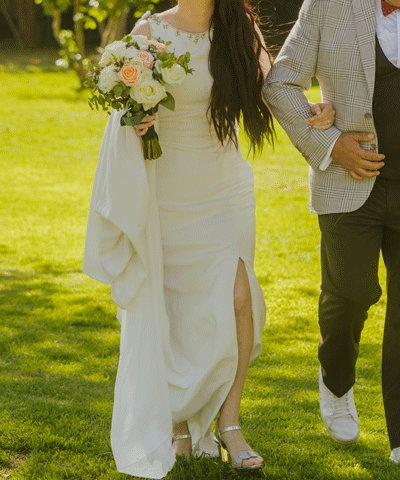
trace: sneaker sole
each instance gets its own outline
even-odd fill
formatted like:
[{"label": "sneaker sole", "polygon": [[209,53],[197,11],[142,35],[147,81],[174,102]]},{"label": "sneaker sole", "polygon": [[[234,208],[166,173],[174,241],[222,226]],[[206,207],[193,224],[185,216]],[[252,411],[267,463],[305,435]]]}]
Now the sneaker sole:
[{"label": "sneaker sole", "polygon": [[[350,445],[356,443],[358,440],[360,435],[360,431],[354,438],[346,440],[345,440],[335,436],[330,430],[325,423],[325,422],[322,416],[322,412],[320,408],[321,417],[323,421],[325,427],[328,433],[333,440],[337,443],[344,445]],[[319,373],[319,382],[322,381],[321,371],[321,367],[320,366]],[[321,396],[320,398],[320,403],[321,401]]]},{"label": "sneaker sole", "polygon": [[354,438],[346,440],[335,436],[328,428],[324,422],[325,427],[328,433],[333,440],[337,443],[344,445],[350,445],[355,443],[358,441],[360,434],[358,433]]}]

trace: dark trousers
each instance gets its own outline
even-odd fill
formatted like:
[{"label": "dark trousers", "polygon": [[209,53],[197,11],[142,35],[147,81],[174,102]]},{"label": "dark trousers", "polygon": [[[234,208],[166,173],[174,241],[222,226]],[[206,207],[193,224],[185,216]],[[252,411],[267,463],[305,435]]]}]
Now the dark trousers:
[{"label": "dark trousers", "polygon": [[400,447],[400,181],[384,179],[378,177],[370,196],[364,205],[354,212],[319,215],[319,222],[322,236],[321,247],[322,282],[319,309],[319,320],[321,335],[318,355],[322,368],[324,382],[331,392],[341,398],[355,383],[355,366],[358,355],[360,338],[369,307],[378,301],[382,292],[378,279],[378,264],[381,250],[387,271],[387,305],[382,354],[382,386],[385,411],[391,449]]}]

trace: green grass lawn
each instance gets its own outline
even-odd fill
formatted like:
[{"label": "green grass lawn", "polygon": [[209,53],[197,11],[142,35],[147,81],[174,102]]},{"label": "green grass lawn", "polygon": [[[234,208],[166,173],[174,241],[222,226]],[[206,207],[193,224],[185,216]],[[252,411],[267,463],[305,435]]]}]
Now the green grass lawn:
[{"label": "green grass lawn", "polygon": [[[10,64],[10,56],[0,55],[0,164],[1,178],[0,203],[0,478],[32,480],[109,480],[131,478],[116,471],[110,447],[109,436],[119,345],[119,325],[115,317],[116,309],[110,298],[109,289],[82,274],[83,244],[92,183],[101,140],[107,115],[91,112],[86,103],[86,93],[77,91],[78,83],[74,73],[41,68],[41,60],[24,60],[20,65]],[[242,425],[249,442],[266,460],[264,471],[244,478],[289,479],[297,480],[328,479],[400,479],[400,472],[388,460],[390,449],[386,432],[380,384],[380,358],[385,299],[373,307],[363,335],[355,392],[362,432],[358,444],[347,447],[336,445],[325,432],[319,413],[316,357],[318,340],[317,307],[319,291],[319,234],[316,217],[308,213],[307,165],[279,128],[276,150],[267,147],[261,157],[251,161],[254,168],[257,202],[257,231],[256,272],[263,288],[268,308],[263,353],[251,366],[243,399]],[[178,462],[168,478],[176,480],[235,479],[239,476],[221,460],[202,459]],[[318,98],[318,89],[311,91],[312,99]]]}]

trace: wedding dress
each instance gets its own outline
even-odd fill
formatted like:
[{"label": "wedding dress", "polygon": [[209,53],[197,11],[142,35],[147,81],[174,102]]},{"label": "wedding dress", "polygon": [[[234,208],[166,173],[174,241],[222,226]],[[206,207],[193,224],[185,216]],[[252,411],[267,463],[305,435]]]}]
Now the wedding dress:
[{"label": "wedding dress", "polygon": [[163,478],[173,466],[174,458],[171,446],[172,424],[188,420],[194,452],[215,455],[217,450],[210,431],[212,422],[231,388],[237,368],[238,353],[233,295],[235,278],[239,259],[244,261],[250,283],[254,329],[253,360],[261,351],[261,338],[266,314],[263,294],[253,270],[255,239],[255,201],[252,169],[232,144],[222,147],[206,116],[212,83],[208,67],[209,33],[191,34],[175,28],[157,14],[148,18],[152,38],[166,42],[170,40],[177,56],[190,51],[193,75],[188,75],[182,84],[168,89],[176,100],[175,112],[160,107],[158,114],[158,131],[163,154],[159,159],[145,162],[138,158],[139,141],[130,127],[119,127],[119,113],[113,112],[103,142],[91,205],[85,251],[84,271],[89,275],[111,285],[113,297],[119,306],[118,318],[121,323],[121,350],[115,392],[111,440],[118,471],[145,478]]}]

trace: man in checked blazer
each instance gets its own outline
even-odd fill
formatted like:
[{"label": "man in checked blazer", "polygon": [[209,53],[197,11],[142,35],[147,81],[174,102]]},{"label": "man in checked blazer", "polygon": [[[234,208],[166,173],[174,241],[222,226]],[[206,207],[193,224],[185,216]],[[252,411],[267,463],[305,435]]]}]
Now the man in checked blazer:
[{"label": "man in checked blazer", "polygon": [[[353,397],[353,388],[360,338],[369,307],[378,301],[382,292],[378,279],[378,263],[381,250],[387,269],[387,308],[383,343],[382,384],[385,410],[393,463],[400,464],[400,8],[400,0],[304,0],[299,18],[272,67],[263,91],[266,101],[294,144],[310,164],[310,210],[318,215],[321,232],[321,255],[322,281],[319,308],[320,340],[318,355],[321,364],[319,378],[321,416],[328,431],[335,441],[344,444],[355,443],[359,436],[359,424]],[[310,87],[313,75],[319,80],[323,101],[332,104],[337,112],[334,126],[324,131],[311,128],[303,123],[309,115],[309,106],[303,92]]]}]

